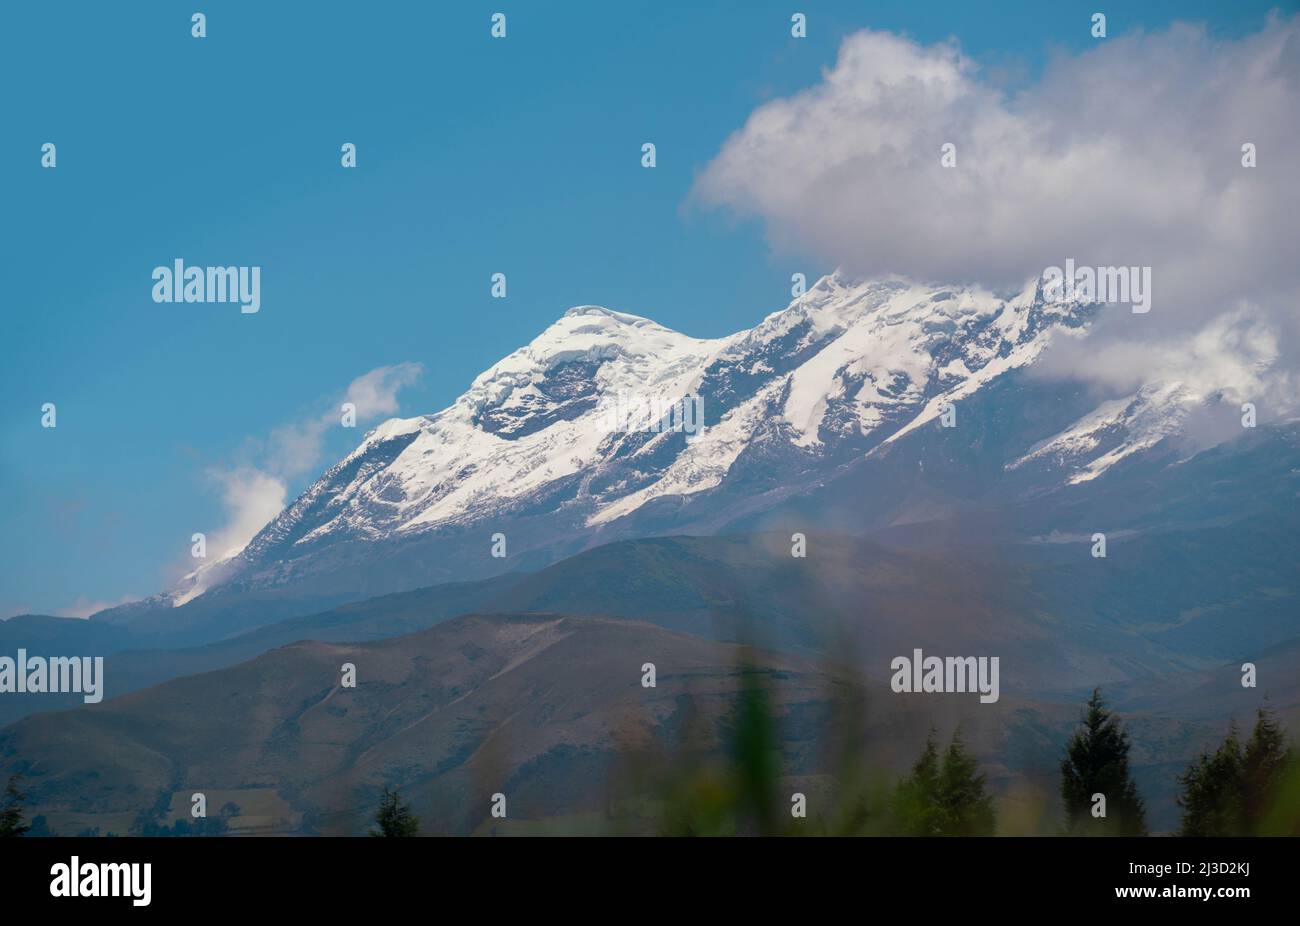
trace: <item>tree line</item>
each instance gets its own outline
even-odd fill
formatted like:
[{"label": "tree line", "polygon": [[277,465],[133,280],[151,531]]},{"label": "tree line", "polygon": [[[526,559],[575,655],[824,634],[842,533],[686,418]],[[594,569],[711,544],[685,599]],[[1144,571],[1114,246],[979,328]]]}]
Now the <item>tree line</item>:
[{"label": "tree line", "polygon": [[[1176,799],[1181,812],[1179,836],[1234,836],[1300,834],[1300,760],[1270,708],[1258,708],[1252,730],[1244,741],[1234,721],[1216,749],[1204,751],[1178,778],[1181,790]],[[919,756],[906,775],[890,787],[857,793],[836,822],[821,825],[822,832],[936,836],[993,835],[998,828],[994,797],[958,729],[942,752],[933,726]],[[774,723],[762,690],[751,686],[741,693],[729,771],[702,788],[697,777],[668,782],[662,832],[676,834],[741,832],[763,834],[797,833],[779,794]],[[1060,832],[1065,835],[1147,835],[1146,808],[1130,769],[1130,737],[1124,725],[1095,688],[1087,702],[1080,723],[1068,741],[1060,765],[1060,794],[1064,811]],[[383,788],[373,836],[416,836],[420,822],[395,789]],[[0,802],[0,837],[45,834],[46,828],[25,823],[21,776],[13,775]],[[186,830],[185,835],[217,835],[225,828]],[[712,795],[704,804],[698,800],[700,792]]]},{"label": "tree line", "polygon": [[[1178,779],[1181,791],[1175,800],[1181,811],[1179,836],[1239,836],[1296,834],[1300,821],[1300,762],[1270,708],[1258,708],[1253,729],[1243,743],[1234,720],[1221,744],[1197,758]],[[1095,688],[1087,703],[1081,722],[1069,740],[1060,767],[1060,794],[1065,811],[1061,831],[1065,835],[1147,835],[1146,808],[1129,768],[1130,739],[1126,729]],[[997,828],[987,784],[955,734],[941,764],[932,731],[920,758],[895,791],[894,814],[902,831],[910,835],[992,835]]]},{"label": "tree line", "polygon": [[[1295,833],[1300,822],[1300,762],[1270,708],[1260,708],[1249,738],[1242,743],[1234,721],[1218,748],[1202,753],[1179,777],[1180,836],[1232,836]],[[860,833],[918,836],[993,836],[998,829],[994,797],[958,729],[942,750],[932,726],[921,753],[906,775],[889,789],[858,792],[838,819],[814,831],[843,834]],[[777,793],[777,775],[771,756],[776,742],[761,692],[751,689],[742,693],[732,754],[733,778],[702,783],[698,776],[671,783],[665,804],[663,832],[671,834],[733,833],[782,834],[802,831],[786,821],[789,814]],[[1058,832],[1071,836],[1148,834],[1145,804],[1130,769],[1130,737],[1121,719],[1110,709],[1097,688],[1086,702],[1079,724],[1067,742],[1059,770],[1063,817]],[[372,836],[418,836],[419,822],[395,790],[384,789]],[[701,791],[714,796],[710,802],[700,803]]]}]

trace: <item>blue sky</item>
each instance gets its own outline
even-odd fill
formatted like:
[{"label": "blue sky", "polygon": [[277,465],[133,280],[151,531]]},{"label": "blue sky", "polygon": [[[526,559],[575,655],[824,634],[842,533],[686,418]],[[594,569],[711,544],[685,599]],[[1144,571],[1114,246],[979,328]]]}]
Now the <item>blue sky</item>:
[{"label": "blue sky", "polygon": [[[1010,86],[1033,78],[1052,54],[1089,45],[1088,16],[1102,8],[1113,36],[1186,18],[1229,36],[1259,29],[1273,3],[921,3],[644,3],[248,3],[9,4],[0,47],[5,97],[0,165],[5,321],[0,360],[0,614],[73,612],[159,591],[186,560],[193,531],[216,531],[227,516],[212,471],[256,461],[273,430],[331,412],[351,380],[378,367],[418,361],[424,374],[400,394],[400,414],[415,415],[445,407],[483,369],[536,335],[572,304],[596,303],[646,316],[697,336],[719,336],[750,325],[787,302],[790,273],[830,270],[769,250],[761,228],[687,203],[693,179],[757,105],[815,84],[844,37],[862,28],[897,30],[924,44],[955,36],[965,53]],[[153,303],[151,270],[180,256],[190,263],[262,267],[262,310],[249,316],[230,305]],[[362,432],[331,428],[322,436],[321,466],[356,445]],[[508,38],[491,40],[488,17],[498,9],[508,15]],[[807,13],[809,38],[790,38],[790,13]],[[489,277],[508,274],[508,299],[490,299]],[[341,143],[358,145],[358,169],[340,168]],[[190,13],[208,14],[208,37],[190,37]],[[39,427],[44,402],[57,403],[58,428]],[[657,168],[640,167],[640,145],[657,144]],[[58,167],[39,167],[44,142],[57,144]],[[318,467],[291,479],[294,494],[318,474]]]}]

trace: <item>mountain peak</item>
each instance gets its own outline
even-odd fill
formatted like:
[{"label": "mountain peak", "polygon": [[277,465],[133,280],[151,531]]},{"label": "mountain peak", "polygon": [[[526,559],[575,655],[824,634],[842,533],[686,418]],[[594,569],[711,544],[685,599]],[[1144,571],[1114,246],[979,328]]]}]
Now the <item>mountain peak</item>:
[{"label": "mountain peak", "polygon": [[596,305],[579,305],[568,309],[562,317],[567,318],[589,316],[602,316],[621,323],[631,325],[648,323],[655,324],[652,320],[628,313],[620,312]]},{"label": "mountain peak", "polygon": [[[694,338],[643,317],[590,304],[571,307],[532,340],[482,372],[456,401],[436,414],[386,421],[261,532],[228,569],[250,587],[270,587],[294,581],[331,582],[340,563],[365,560],[374,542],[409,551],[416,568],[423,569],[447,552],[468,568],[483,570],[473,550],[450,538],[521,516],[537,527],[537,538],[513,540],[518,549],[596,532],[644,508],[644,520],[674,517],[675,506],[729,493],[751,496],[750,461],[761,458],[777,483],[804,484],[810,471],[827,472],[921,429],[950,404],[970,397],[1006,374],[1033,363],[1056,327],[1083,324],[1086,313],[1044,304],[1034,284],[1009,300],[975,287],[930,285],[897,278],[857,281],[838,271],[818,279],[810,290],[750,329],[717,339]],[[693,431],[660,427],[657,407],[688,398],[704,412]]]}]

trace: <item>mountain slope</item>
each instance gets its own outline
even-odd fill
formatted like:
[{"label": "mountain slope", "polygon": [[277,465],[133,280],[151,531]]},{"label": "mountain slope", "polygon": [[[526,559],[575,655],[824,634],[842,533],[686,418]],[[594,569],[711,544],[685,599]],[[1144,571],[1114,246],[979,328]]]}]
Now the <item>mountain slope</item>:
[{"label": "mountain slope", "polygon": [[[717,644],[634,622],[548,615],[467,616],[400,639],[358,644],[296,643],[235,667],[180,679],[85,710],[30,717],[0,732],[0,768],[23,771],[31,808],[56,822],[69,815],[121,819],[170,802],[173,792],[274,788],[315,826],[326,832],[356,833],[370,822],[375,795],[383,784],[398,784],[414,801],[430,832],[466,832],[487,816],[487,796],[502,788],[511,795],[513,816],[529,818],[600,805],[609,766],[628,743],[672,739],[687,697],[711,725],[728,715],[746,656],[734,645]],[[812,710],[839,683],[804,659],[755,654],[752,664],[783,679],[775,698],[782,714],[795,703]],[[642,666],[648,660],[661,667],[656,688],[641,686]],[[340,688],[341,666],[356,665],[357,687]]]},{"label": "mountain slope", "polygon": [[[202,568],[154,605],[183,603],[213,589],[226,593],[295,586],[322,596],[358,597],[501,571],[504,564],[489,556],[490,534],[507,532],[512,567],[530,569],[605,539],[661,532],[663,521],[684,525],[690,501],[720,490],[738,489],[751,496],[773,487],[801,485],[876,447],[934,422],[946,402],[958,402],[1038,358],[1053,331],[1086,326],[1094,307],[1045,302],[1036,283],[1008,300],[980,290],[920,286],[900,280],[854,282],[834,274],[751,330],[716,340],[694,339],[641,318],[592,306],[573,308],[535,340],[481,374],[457,401],[436,415],[387,421],[368,434],[356,450],[329,470],[231,560]],[[689,396],[700,404],[703,430],[660,427],[663,409]]]},{"label": "mountain slope", "polygon": [[[610,795],[639,796],[637,770],[651,757],[679,757],[686,746],[710,757],[722,754],[735,728],[737,697],[747,670],[762,678],[779,732],[779,767],[813,794],[835,786],[834,750],[847,741],[881,767],[899,771],[913,761],[931,724],[950,731],[957,723],[994,784],[1038,782],[1046,826],[1054,825],[1054,771],[1085,694],[1035,701],[1004,690],[1001,701],[987,706],[965,695],[893,695],[884,678],[865,679],[828,660],[751,650],[629,620],[538,614],[464,616],[414,634],[370,643],[295,643],[232,667],[182,678],[98,705],[25,719],[0,731],[0,775],[23,773],[29,813],[43,816],[56,834],[91,827],[125,834],[142,813],[165,822],[184,814],[195,790],[247,808],[275,805],[285,822],[273,830],[357,834],[369,826],[382,786],[399,787],[429,833],[469,833],[489,823],[490,795],[501,791],[509,800],[510,825],[590,814],[605,822]],[[1135,763],[1157,827],[1173,825],[1172,775],[1227,726],[1226,710],[1248,711],[1255,701],[1241,692],[1229,708],[1220,703],[1232,666],[1217,666],[1147,696],[1147,710],[1122,709],[1134,735]],[[1260,655],[1263,677],[1292,680],[1300,650],[1293,646]],[[855,703],[866,687],[862,726],[843,727],[845,705]],[[356,667],[356,688],[340,687],[344,664]],[[656,687],[640,684],[646,661],[656,665]],[[1014,659],[1004,657],[1004,672],[1019,672]],[[1294,685],[1277,692],[1294,705]]]},{"label": "mountain slope", "polygon": [[[781,529],[863,533],[903,523],[948,520],[974,508],[1015,506],[1030,498],[1051,516],[1081,484],[1122,485],[1124,473],[1178,465],[1205,447],[1183,437],[1189,420],[1236,420],[1233,403],[1178,382],[1152,382],[1126,397],[1101,396],[1079,384],[1036,376],[1036,364],[1055,338],[1083,336],[1100,306],[1046,301],[1036,280],[1010,299],[973,289],[920,286],[903,280],[852,281],[833,274],[750,330],[715,340],[692,339],[646,319],[593,306],[573,308],[537,338],[481,374],[455,403],[434,415],[383,422],[230,559],[202,567],[169,593],[95,617],[202,643],[285,617],[377,595],[514,571],[531,571],[612,540],[670,534]],[[682,426],[678,401],[689,399],[702,427]]]}]

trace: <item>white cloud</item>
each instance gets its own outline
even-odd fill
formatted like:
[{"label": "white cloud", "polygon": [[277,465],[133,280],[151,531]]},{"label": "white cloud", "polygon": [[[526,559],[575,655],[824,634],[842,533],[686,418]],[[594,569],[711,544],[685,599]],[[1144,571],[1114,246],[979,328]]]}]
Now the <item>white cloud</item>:
[{"label": "white cloud", "polygon": [[227,523],[208,539],[209,555],[221,560],[235,555],[251,540],[253,536],[284,508],[288,490],[284,480],[249,466],[240,466],[232,469],[213,469],[209,475],[222,486],[223,503],[227,516]]},{"label": "white cloud", "polygon": [[[1178,23],[1163,32],[1106,39],[1084,54],[1056,57],[1038,82],[1012,95],[1000,91],[953,42],[924,46],[890,33],[863,31],[845,39],[836,62],[810,90],[760,105],[698,177],[691,199],[762,220],[773,248],[792,257],[821,261],[864,276],[894,274],[940,283],[975,282],[1008,291],[1068,258],[1087,266],[1152,266],[1154,307],[1148,316],[1108,311],[1089,340],[1096,364],[1072,363],[1067,350],[1049,353],[1048,366],[1099,380],[1145,378],[1153,365],[1172,375],[1240,380],[1263,376],[1255,362],[1265,355],[1278,376],[1297,369],[1300,267],[1294,252],[1300,227],[1300,117],[1300,18],[1274,19],[1258,34],[1227,41],[1213,39],[1203,28]],[[1236,320],[1251,331],[1221,352],[1213,342]],[[956,145],[957,167],[940,166],[941,145]],[[1242,167],[1241,145],[1256,145],[1257,167]],[[1177,352],[1193,346],[1199,371]]]},{"label": "white cloud", "polygon": [[320,468],[322,464],[322,444],[328,430],[340,426],[342,401],[356,405],[356,420],[358,427],[398,411],[398,394],[401,389],[414,383],[422,373],[421,364],[408,362],[374,369],[353,380],[345,391],[342,400],[333,403],[320,414],[276,428],[265,442],[254,444],[253,461],[233,465],[210,467],[207,474],[221,489],[227,522],[208,538],[208,551],[214,562],[236,554],[271,520],[283,510],[293,481]]},{"label": "white cloud", "polygon": [[1282,348],[1276,328],[1258,306],[1242,302],[1236,308],[1213,317],[1202,327],[1191,332],[1150,343],[1137,339],[1068,339],[1054,345],[1054,358],[1050,374],[1085,378],[1094,377],[1113,384],[1121,391],[1134,391],[1146,382],[1178,380],[1202,396],[1220,389],[1235,400],[1260,399],[1269,394],[1276,402],[1290,398],[1284,392],[1272,396],[1269,390],[1286,385],[1291,377],[1277,367]]},{"label": "white cloud", "polygon": [[397,365],[377,368],[355,379],[348,387],[344,400],[356,405],[359,419],[372,420],[380,415],[391,416],[398,411],[397,395],[401,388],[413,384],[423,371],[419,363],[404,363]]}]

